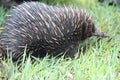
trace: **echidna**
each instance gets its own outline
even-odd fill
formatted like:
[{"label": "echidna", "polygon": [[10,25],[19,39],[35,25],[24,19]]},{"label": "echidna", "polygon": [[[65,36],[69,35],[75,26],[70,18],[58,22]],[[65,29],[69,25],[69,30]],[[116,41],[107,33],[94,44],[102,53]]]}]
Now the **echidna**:
[{"label": "echidna", "polygon": [[80,9],[73,7],[61,7],[49,6],[45,4],[37,2],[26,2],[22,4],[11,10],[9,14],[5,23],[3,31],[0,38],[0,46],[2,50],[2,55],[6,55],[6,52],[8,52],[13,55],[12,56],[13,60],[15,60],[22,56],[22,55],[26,45],[27,47],[27,53],[28,55],[30,51],[34,55],[41,56],[45,56],[46,54],[53,55],[53,56],[56,55],[60,54],[62,52],[66,52],[66,56],[68,56],[73,57],[76,51],[76,46],[80,40],[81,41],[82,41],[89,37],[94,36],[100,36],[105,37],[108,35],[106,34],[97,32],[95,28],[94,24],[91,18],[88,14],[87,12],[82,9]]}]

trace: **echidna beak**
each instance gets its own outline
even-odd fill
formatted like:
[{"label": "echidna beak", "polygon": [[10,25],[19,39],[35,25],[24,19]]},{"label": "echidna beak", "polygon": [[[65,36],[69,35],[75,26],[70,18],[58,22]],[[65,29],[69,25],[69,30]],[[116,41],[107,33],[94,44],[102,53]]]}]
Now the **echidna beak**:
[{"label": "echidna beak", "polygon": [[95,36],[104,38],[109,37],[109,35],[102,32],[96,32],[91,34],[93,35],[91,36]]}]

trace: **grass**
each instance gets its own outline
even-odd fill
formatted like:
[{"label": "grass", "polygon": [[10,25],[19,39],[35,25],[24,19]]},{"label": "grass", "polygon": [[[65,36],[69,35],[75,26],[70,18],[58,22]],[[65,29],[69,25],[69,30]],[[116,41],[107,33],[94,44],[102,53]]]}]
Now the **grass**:
[{"label": "grass", "polygon": [[[79,44],[85,46],[87,46],[86,49],[85,54],[83,54],[83,51],[77,53],[81,53],[81,55],[79,59],[76,59],[76,58],[72,60],[70,59],[57,58],[57,59],[54,57],[50,59],[47,56],[41,59],[35,57],[33,61],[29,56],[26,61],[25,58],[24,60],[25,55],[23,56],[22,63],[18,65],[16,64],[19,62],[13,63],[11,59],[6,60],[8,61],[3,61],[4,66],[1,71],[0,74],[1,79],[5,80],[8,78],[9,80],[74,80],[120,80],[120,7],[118,6],[110,6],[103,4],[101,4],[94,0],[89,0],[91,1],[85,0],[73,0],[72,4],[70,5],[75,5],[82,8],[86,9],[91,15],[92,16],[98,30],[103,31],[109,34],[110,36],[110,38],[103,39],[98,42],[98,39],[94,37],[92,37],[88,39],[81,43]],[[5,11],[1,6],[0,9],[0,26],[3,26],[5,19],[6,12]],[[68,79],[69,76],[71,79]],[[82,47],[78,48],[81,49],[81,48]],[[70,75],[71,73],[71,77]]]},{"label": "grass", "polygon": [[3,23],[4,23],[7,12],[6,11],[1,5],[0,7],[0,27],[2,27]]}]

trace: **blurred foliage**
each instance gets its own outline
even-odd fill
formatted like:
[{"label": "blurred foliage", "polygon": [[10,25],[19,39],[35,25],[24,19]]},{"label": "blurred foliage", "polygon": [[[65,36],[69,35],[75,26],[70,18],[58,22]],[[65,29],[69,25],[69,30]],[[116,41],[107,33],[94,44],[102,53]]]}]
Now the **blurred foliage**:
[{"label": "blurred foliage", "polygon": [[6,16],[7,14],[7,10],[5,9],[1,6],[0,7],[0,27],[2,27],[2,26],[5,21]]},{"label": "blurred foliage", "polygon": [[72,4],[70,3],[74,0],[40,0],[38,1],[42,2],[52,5],[67,5]]}]

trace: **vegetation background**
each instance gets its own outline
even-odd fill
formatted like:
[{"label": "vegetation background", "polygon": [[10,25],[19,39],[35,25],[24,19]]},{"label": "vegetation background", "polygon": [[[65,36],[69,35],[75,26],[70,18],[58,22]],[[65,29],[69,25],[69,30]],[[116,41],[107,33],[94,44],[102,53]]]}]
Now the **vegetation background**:
[{"label": "vegetation background", "polygon": [[[63,59],[63,57],[58,58],[52,57],[54,58],[48,58],[48,56],[47,56],[43,58],[34,58],[34,60],[31,60],[31,58],[29,56],[26,61],[25,58],[25,51],[24,53],[22,61],[23,62],[18,65],[17,66],[18,62],[14,63],[12,62],[11,58],[5,61],[2,61],[4,65],[4,67],[0,68],[0,80],[120,80],[120,6],[109,6],[106,4],[99,3],[97,0],[39,0],[42,2],[46,3],[50,5],[62,6],[66,5],[75,6],[85,9],[92,17],[98,30],[103,31],[109,34],[110,37],[99,41],[98,40],[97,38],[93,37],[90,38],[81,43],[80,44],[79,50],[81,50],[77,52],[82,54],[81,55],[80,58],[71,60],[72,59]],[[9,10],[5,10],[1,5],[0,8],[0,27],[2,30],[5,20],[7,13],[8,15]],[[86,54],[83,54],[82,47],[83,49],[85,45],[86,50],[84,53]]]}]

